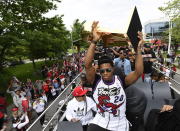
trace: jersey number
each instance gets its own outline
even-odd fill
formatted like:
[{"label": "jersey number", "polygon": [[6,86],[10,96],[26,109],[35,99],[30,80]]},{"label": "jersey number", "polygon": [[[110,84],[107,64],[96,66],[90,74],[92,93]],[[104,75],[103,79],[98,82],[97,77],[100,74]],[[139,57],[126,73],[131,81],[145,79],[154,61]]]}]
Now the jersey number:
[{"label": "jersey number", "polygon": [[114,103],[118,103],[118,102],[123,100],[124,95],[120,95],[122,96],[115,96],[115,98]]}]

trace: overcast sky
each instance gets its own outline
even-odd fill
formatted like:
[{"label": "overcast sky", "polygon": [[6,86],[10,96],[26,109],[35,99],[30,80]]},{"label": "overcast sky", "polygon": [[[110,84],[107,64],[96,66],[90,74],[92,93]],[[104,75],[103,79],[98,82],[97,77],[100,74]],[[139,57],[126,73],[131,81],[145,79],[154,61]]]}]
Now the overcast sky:
[{"label": "overcast sky", "polygon": [[78,18],[81,21],[86,20],[86,28],[89,28],[91,23],[95,20],[100,22],[99,25],[101,28],[110,30],[114,30],[118,32],[125,32],[128,25],[128,22],[132,13],[132,11],[135,5],[136,5],[138,10],[141,21],[143,25],[147,21],[164,17],[164,15],[160,10],[159,12],[158,7],[166,5],[164,3],[168,2],[170,0],[62,0],[62,2],[58,5],[58,9],[47,14],[47,16],[53,16],[56,14],[60,14],[58,15],[64,14],[63,20],[69,30],[72,25],[74,20]]}]

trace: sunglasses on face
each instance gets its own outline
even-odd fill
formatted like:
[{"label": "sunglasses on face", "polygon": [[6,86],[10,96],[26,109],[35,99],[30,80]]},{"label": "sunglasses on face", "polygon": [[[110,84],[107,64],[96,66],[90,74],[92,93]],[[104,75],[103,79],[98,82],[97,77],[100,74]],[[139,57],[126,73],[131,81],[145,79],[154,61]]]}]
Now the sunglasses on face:
[{"label": "sunglasses on face", "polygon": [[112,68],[108,68],[106,69],[101,69],[99,70],[101,74],[107,72],[112,72]]}]

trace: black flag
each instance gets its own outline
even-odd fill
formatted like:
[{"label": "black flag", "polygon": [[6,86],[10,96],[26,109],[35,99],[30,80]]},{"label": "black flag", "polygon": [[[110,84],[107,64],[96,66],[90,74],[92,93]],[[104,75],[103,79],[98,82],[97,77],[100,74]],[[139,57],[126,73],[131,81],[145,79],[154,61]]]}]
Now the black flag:
[{"label": "black flag", "polygon": [[135,6],[132,17],[131,18],[127,32],[127,34],[130,40],[135,51],[137,50],[138,43],[140,39],[138,37],[138,33],[136,32],[141,31],[142,31],[142,27],[140,19],[138,13],[137,9]]}]

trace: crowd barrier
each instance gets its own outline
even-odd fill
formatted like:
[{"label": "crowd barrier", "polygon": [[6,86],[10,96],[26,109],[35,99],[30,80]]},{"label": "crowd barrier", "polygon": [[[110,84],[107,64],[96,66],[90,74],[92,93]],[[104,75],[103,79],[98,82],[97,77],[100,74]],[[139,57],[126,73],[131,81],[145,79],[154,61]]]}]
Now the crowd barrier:
[{"label": "crowd barrier", "polygon": [[[53,129],[54,122],[55,124],[58,119],[59,115],[59,114],[62,110],[63,106],[67,103],[69,98],[71,97],[72,87],[73,84],[76,83],[76,85],[80,83],[80,77],[82,72],[78,74],[72,82],[67,85],[67,86],[59,95],[44,111],[29,127],[26,131],[35,131],[39,130],[47,131],[51,130],[52,127]],[[40,119],[44,114],[45,116],[45,117],[48,122],[48,123],[44,125],[46,126],[41,127],[43,126],[40,124]]]}]

